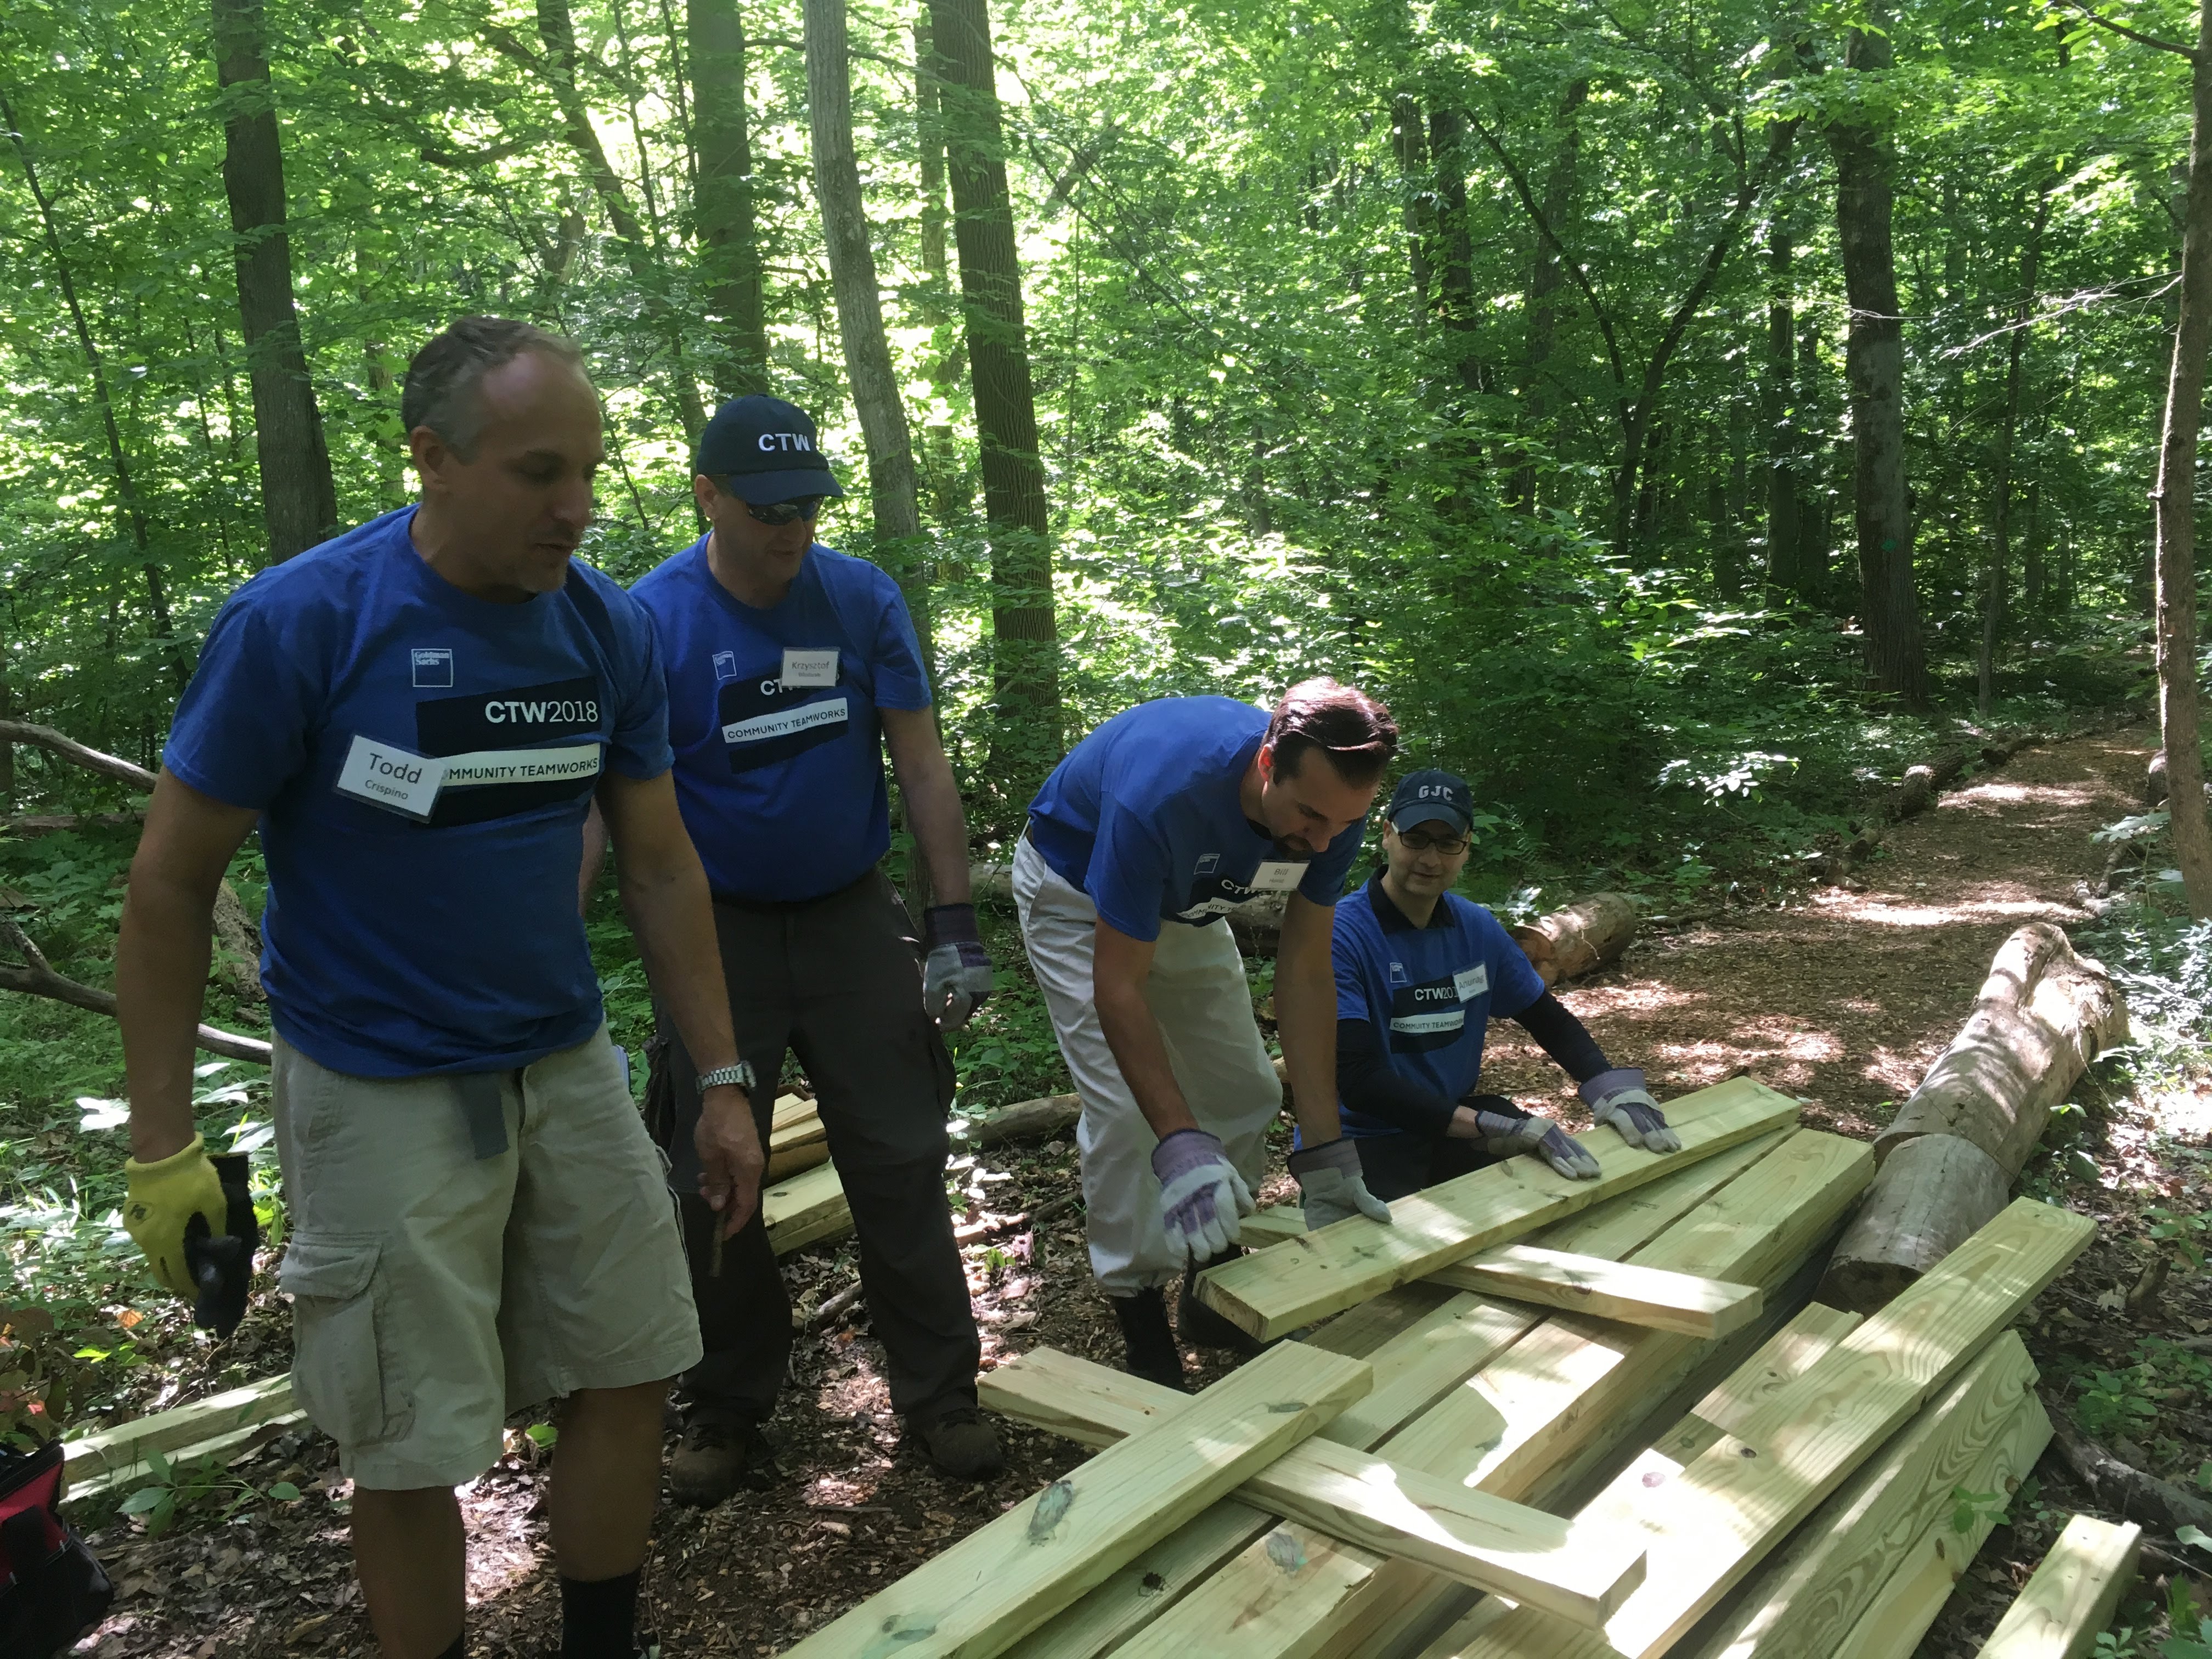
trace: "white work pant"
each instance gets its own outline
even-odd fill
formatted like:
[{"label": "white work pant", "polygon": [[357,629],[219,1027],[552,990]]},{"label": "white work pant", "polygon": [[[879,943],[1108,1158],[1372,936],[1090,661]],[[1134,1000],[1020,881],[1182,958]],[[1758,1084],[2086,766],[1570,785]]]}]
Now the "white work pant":
[{"label": "white work pant", "polygon": [[[1127,1296],[1178,1277],[1181,1268],[1167,1245],[1151,1154],[1158,1139],[1142,1115],[1109,1048],[1095,1006],[1092,974],[1097,911],[1089,897],[1054,872],[1024,836],[1012,863],[1012,884],[1027,953],[1044,994],[1060,1048],[1082,1103],[1078,1136],[1092,1271],[1109,1295]],[[1225,921],[1199,927],[1164,921],[1146,988],[1146,1000],[1160,1029],[1176,1079],[1199,1125],[1221,1139],[1231,1162],[1256,1195],[1264,1171],[1266,1130],[1282,1108],[1283,1091],[1261,1040],[1239,951]]]}]

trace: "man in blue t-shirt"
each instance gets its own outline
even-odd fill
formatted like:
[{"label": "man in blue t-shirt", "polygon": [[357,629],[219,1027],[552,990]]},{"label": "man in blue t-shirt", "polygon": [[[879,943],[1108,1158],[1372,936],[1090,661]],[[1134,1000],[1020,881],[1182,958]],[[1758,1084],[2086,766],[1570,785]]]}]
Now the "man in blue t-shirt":
[{"label": "man in blue t-shirt", "polygon": [[1012,873],[1025,943],[1083,1106],[1078,1129],[1091,1264],[1122,1328],[1130,1371],[1179,1389],[1183,1368],[1162,1288],[1181,1273],[1180,1336],[1188,1345],[1250,1352],[1249,1339],[1191,1293],[1195,1273],[1231,1256],[1263,1170],[1265,1132],[1282,1107],[1282,1090],[1261,1039],[1237,943],[1221,918],[1257,896],[1285,899],[1273,994],[1286,1072],[1306,1147],[1291,1163],[1310,1203],[1326,1197],[1387,1222],[1389,1211],[1362,1186],[1357,1152],[1337,1128],[1330,934],[1337,900],[1398,733],[1385,708],[1360,691],[1318,678],[1292,687],[1273,713],[1222,696],[1158,700],[1123,712],[1089,735],[1061,762],[1034,800]]},{"label": "man in blue t-shirt", "polygon": [[[1389,1200],[1515,1153],[1534,1154],[1571,1179],[1601,1174],[1596,1158],[1556,1125],[1498,1095],[1477,1094],[1487,1024],[1493,1016],[1516,1020],[1574,1078],[1599,1125],[1611,1124],[1628,1144],[1660,1152],[1680,1147],[1638,1070],[1612,1067],[1581,1022],[1551,994],[1522,950],[1487,910],[1450,892],[1470,853],[1471,795],[1465,780],[1439,770],[1413,772],[1393,792],[1382,837],[1387,866],[1340,906],[1334,941],[1338,1020],[1336,1063],[1343,1133],[1356,1148],[1369,1191]],[[1308,1199],[1309,1227],[1353,1212]]]},{"label": "man in blue t-shirt", "polygon": [[468,317],[428,343],[410,362],[401,407],[422,499],[254,577],[218,614],[174,720],[131,878],[117,948],[117,989],[132,1110],[125,1222],[166,1286],[191,1298],[241,1232],[193,1121],[191,1079],[215,895],[234,852],[258,824],[270,879],[262,973],[272,1008],[275,1115],[290,1235],[278,1282],[295,1304],[294,1389],[353,1480],[352,1545],[370,1620],[386,1655],[462,1659],[463,1527],[453,1490],[496,1461],[508,1412],[550,1398],[564,1401],[550,1506],[568,1659],[634,1659],[637,1580],[658,1488],[661,1419],[669,1381],[698,1358],[698,1336],[664,1176],[609,1037],[573,884],[587,804],[595,799],[621,852],[625,890],[647,964],[675,993],[675,1018],[708,1066],[698,1145],[708,1200],[732,1228],[755,1211],[763,1160],[705,913],[708,886],[676,807],[662,680],[648,619],[619,587],[572,558],[588,524],[602,445],[599,403],[574,344],[525,324]]},{"label": "man in blue t-shirt", "polygon": [[[972,1479],[996,1475],[1004,1458],[975,1402],[980,1345],[943,1187],[953,1072],[939,1032],[962,1025],[992,984],[972,903],[962,800],[936,728],[921,649],[897,585],[877,566],[813,543],[821,502],[841,493],[809,416],[787,401],[756,395],[726,403],[699,439],[693,489],[710,532],[640,580],[632,592],[653,619],[668,690],[678,800],[707,872],[738,1042],[763,1079],[775,1079],[789,1050],[805,1068],[853,1216],[870,1320],[884,1346],[892,1405],[939,1468]],[[708,1505],[767,1477],[774,1455],[762,1433],[787,1369],[793,1317],[774,1249],[757,1217],[716,1259],[689,1152],[693,1061],[663,1002],[651,1096],[684,1212],[705,1356],[683,1379],[686,1427],[672,1463],[672,1489],[679,1500]],[[890,845],[884,748],[888,747],[913,838],[939,901],[924,912],[920,964],[907,915],[877,866]],[[772,1088],[755,1096],[759,1134],[768,1137]]]}]

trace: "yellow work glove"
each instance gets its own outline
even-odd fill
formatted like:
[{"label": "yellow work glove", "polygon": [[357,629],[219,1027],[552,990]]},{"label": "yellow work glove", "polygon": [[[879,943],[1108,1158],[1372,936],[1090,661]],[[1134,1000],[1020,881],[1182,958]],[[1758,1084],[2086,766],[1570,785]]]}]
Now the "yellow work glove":
[{"label": "yellow work glove", "polygon": [[126,1159],[127,1196],[124,1212],[126,1230],[140,1248],[159,1279],[167,1288],[191,1302],[199,1294],[185,1260],[185,1238],[187,1222],[195,1212],[204,1216],[211,1232],[223,1232],[228,1222],[228,1204],[215,1166],[205,1152],[202,1138],[197,1134],[189,1145],[171,1156],[150,1164]]}]

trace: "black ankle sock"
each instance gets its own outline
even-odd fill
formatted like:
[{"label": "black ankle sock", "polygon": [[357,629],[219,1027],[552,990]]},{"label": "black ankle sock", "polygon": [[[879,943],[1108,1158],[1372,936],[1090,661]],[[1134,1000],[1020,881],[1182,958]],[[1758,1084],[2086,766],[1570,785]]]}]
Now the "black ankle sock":
[{"label": "black ankle sock", "polygon": [[561,1659],[632,1659],[635,1650],[635,1620],[641,1572],[636,1571],[606,1580],[582,1581],[563,1576],[559,1579],[563,1614]]},{"label": "black ankle sock", "polygon": [[440,1656],[438,1659],[465,1659],[465,1630],[458,1634],[450,1646]]}]

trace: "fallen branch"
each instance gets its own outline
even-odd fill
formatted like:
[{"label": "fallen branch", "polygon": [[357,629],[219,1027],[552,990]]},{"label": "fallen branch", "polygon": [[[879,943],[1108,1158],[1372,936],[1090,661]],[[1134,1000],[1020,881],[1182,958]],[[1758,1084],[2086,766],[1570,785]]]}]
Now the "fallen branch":
[{"label": "fallen branch", "polygon": [[0,720],[0,743],[21,743],[43,748],[77,765],[130,785],[142,791],[150,792],[155,785],[155,775],[134,763],[83,744],[52,727],[12,720]]},{"label": "fallen branch", "polygon": [[85,830],[132,827],[143,823],[145,813],[141,810],[112,812],[38,814],[0,819],[0,830],[24,840],[47,835]]},{"label": "fallen branch", "polygon": [[[12,918],[0,913],[0,937],[24,958],[21,965],[0,962],[0,988],[46,998],[114,1018],[118,1008],[113,994],[71,980],[54,970],[39,947]],[[202,1024],[196,1027],[196,1047],[208,1052],[266,1066],[271,1062],[271,1047],[268,1042],[228,1033]]]},{"label": "fallen branch", "polygon": [[2212,1504],[2178,1486],[2132,1466],[2081,1432],[2060,1401],[2046,1390],[2044,1396],[2060,1456],[2105,1506],[2122,1516],[2172,1535],[2183,1526],[2193,1526],[2212,1533]]}]

